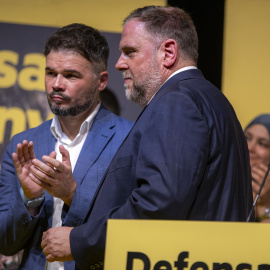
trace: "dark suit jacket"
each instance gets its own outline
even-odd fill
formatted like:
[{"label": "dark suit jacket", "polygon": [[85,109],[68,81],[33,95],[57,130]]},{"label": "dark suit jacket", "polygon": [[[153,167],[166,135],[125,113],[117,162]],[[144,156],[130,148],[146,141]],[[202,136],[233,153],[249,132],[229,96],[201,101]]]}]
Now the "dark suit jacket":
[{"label": "dark suit jacket", "polygon": [[199,70],[194,69],[179,73],[168,80],[157,93],[139,117],[128,136],[114,157],[101,183],[84,224],[72,230],[70,239],[72,254],[80,269],[89,269],[90,266],[101,265],[104,258],[107,219],[157,219],[180,220],[233,221],[245,221],[252,206],[252,195],[248,148],[245,138],[232,106],[221,92],[204,78]]},{"label": "dark suit jacket", "polygon": [[[44,123],[36,128],[28,130],[14,136],[9,144],[3,157],[0,180],[0,253],[7,255],[11,255],[24,248],[22,264],[20,269],[25,269],[44,270],[46,260],[40,245],[43,232],[52,226],[53,202],[53,198],[49,193],[45,192],[45,200],[38,216],[34,217],[29,215],[19,194],[20,184],[15,171],[12,159],[12,153],[16,151],[16,146],[25,139],[34,141],[34,150],[36,158],[41,159],[42,155],[47,155],[55,149],[55,139],[50,130],[51,120]],[[68,226],[73,227],[82,224],[85,219],[97,187],[105,172],[114,154],[132,127],[132,122],[119,117],[113,114],[102,106],[95,118],[79,156],[73,172],[73,176],[78,184],[75,193],[70,209],[65,205],[63,206],[68,212],[63,220],[63,226]],[[74,269],[74,262],[65,262],[65,270]]]}]

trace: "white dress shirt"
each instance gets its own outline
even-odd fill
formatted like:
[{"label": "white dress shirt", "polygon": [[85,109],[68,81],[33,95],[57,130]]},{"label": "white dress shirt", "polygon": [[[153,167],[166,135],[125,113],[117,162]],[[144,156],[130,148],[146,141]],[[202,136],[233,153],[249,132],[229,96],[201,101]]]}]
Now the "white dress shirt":
[{"label": "white dress shirt", "polygon": [[[94,110],[82,124],[80,128],[79,132],[73,141],[69,139],[66,135],[62,130],[60,123],[57,116],[54,116],[51,126],[51,131],[53,135],[56,139],[55,148],[56,154],[56,159],[62,162],[62,156],[59,150],[59,145],[63,145],[68,152],[69,152],[72,170],[73,171],[82,148],[85,141],[94,119],[100,107],[100,102]],[[62,222],[61,218],[62,210],[64,202],[60,199],[54,197],[54,205],[52,223],[52,227],[58,227],[62,226]],[[51,263],[46,261],[45,270],[64,270],[64,266],[63,262],[56,261]]]}]

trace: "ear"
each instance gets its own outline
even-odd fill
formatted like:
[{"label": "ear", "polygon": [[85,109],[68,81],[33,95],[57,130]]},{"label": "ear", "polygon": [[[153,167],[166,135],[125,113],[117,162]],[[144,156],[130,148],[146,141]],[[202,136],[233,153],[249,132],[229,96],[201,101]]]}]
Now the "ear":
[{"label": "ear", "polygon": [[165,41],[162,43],[160,50],[161,49],[163,56],[162,62],[164,67],[168,68],[174,65],[177,59],[178,53],[178,46],[175,40],[171,39],[169,39]]},{"label": "ear", "polygon": [[99,76],[98,82],[99,80],[99,84],[98,91],[102,91],[106,88],[108,81],[108,72],[106,71],[101,72],[98,76]]}]

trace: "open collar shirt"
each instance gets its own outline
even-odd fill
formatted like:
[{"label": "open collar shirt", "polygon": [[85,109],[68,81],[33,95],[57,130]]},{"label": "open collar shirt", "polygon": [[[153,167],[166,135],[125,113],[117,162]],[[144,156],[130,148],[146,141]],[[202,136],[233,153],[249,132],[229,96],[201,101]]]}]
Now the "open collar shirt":
[{"label": "open collar shirt", "polygon": [[[55,147],[56,159],[62,162],[62,156],[59,150],[59,146],[62,144],[69,153],[72,168],[72,172],[73,171],[82,148],[95,117],[97,114],[100,107],[100,102],[94,110],[88,117],[81,125],[79,132],[74,140],[70,140],[67,136],[62,130],[60,123],[57,116],[54,116],[50,128],[52,133],[56,140]],[[52,227],[58,227],[62,226],[62,222],[61,218],[62,210],[64,202],[61,199],[54,197],[54,205],[52,223]],[[45,270],[63,270],[64,268],[63,262],[54,262],[52,263],[46,262]]]}]

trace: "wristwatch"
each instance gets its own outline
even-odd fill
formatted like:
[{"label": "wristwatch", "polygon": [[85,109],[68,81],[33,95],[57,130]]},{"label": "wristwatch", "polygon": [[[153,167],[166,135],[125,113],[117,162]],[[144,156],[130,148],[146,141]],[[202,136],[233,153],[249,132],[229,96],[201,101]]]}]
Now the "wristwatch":
[{"label": "wristwatch", "polygon": [[259,221],[265,220],[266,219],[270,219],[270,208],[266,208],[265,211],[264,216],[263,214],[260,218],[259,216]]},{"label": "wristwatch", "polygon": [[29,199],[29,198],[25,196],[23,189],[21,187],[20,192],[20,194],[23,200],[25,205],[29,207],[35,207],[40,206],[43,202],[45,198],[45,194],[43,194],[39,197],[34,199]]}]

